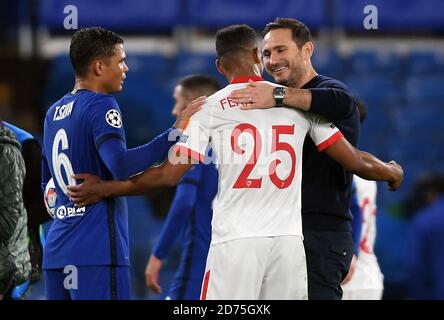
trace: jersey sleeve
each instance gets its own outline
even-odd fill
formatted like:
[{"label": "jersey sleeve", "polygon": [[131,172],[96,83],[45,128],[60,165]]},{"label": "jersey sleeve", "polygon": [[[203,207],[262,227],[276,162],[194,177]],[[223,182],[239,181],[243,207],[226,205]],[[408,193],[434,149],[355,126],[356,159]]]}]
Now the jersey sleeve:
[{"label": "jersey sleeve", "polygon": [[114,97],[106,95],[107,96],[100,96],[91,106],[89,113],[91,131],[97,151],[102,143],[108,139],[113,138],[120,139],[126,143],[126,142],[121,113],[120,109]]},{"label": "jersey sleeve", "polygon": [[202,162],[204,162],[205,157],[205,153],[210,140],[211,114],[210,107],[207,103],[202,109],[191,117],[190,120],[179,141],[175,146],[176,150],[182,154],[186,155],[195,160]]},{"label": "jersey sleeve", "polygon": [[339,130],[333,123],[329,122],[324,118],[313,114],[308,115],[310,121],[310,125],[309,134],[312,139],[321,153],[323,151],[332,145],[343,137],[342,133]]}]

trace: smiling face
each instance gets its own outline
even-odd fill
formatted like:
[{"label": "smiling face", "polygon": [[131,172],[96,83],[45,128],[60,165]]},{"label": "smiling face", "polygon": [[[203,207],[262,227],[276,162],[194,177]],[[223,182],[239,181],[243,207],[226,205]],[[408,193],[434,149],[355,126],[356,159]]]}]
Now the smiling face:
[{"label": "smiling face", "polygon": [[262,60],[266,70],[274,79],[278,83],[287,86],[295,86],[307,71],[311,65],[310,59],[312,51],[312,45],[309,41],[300,48],[293,39],[291,29],[280,28],[271,30],[265,35],[262,45]]},{"label": "smiling face", "polygon": [[126,73],[129,70],[125,62],[126,55],[124,49],[123,44],[116,44],[114,50],[114,55],[102,64],[102,70],[101,79],[103,86],[108,93],[118,92],[122,90],[123,83],[126,77]]}]

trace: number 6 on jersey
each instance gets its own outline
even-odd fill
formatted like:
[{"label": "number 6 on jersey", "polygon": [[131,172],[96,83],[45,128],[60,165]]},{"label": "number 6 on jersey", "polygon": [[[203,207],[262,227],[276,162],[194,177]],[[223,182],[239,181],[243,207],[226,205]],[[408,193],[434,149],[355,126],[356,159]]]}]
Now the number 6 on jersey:
[{"label": "number 6 on jersey", "polygon": [[[63,151],[69,148],[68,142],[68,138],[65,130],[63,128],[58,130],[55,136],[52,149],[52,164],[56,180],[61,189],[66,196],[68,193],[67,185],[73,185],[76,184],[75,179],[71,178],[74,173],[71,162],[66,154],[62,152]],[[62,167],[63,167],[67,177],[68,184],[66,184],[63,178],[62,173]],[[58,149],[61,142],[61,150],[60,154]]]}]

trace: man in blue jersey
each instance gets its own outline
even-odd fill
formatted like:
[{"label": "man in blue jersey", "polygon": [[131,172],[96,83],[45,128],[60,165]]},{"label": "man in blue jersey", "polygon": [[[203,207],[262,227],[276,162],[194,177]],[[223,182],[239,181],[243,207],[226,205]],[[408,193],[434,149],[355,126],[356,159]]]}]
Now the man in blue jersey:
[{"label": "man in blue jersey", "polygon": [[[75,32],[70,45],[70,59],[75,75],[75,88],[52,105],[46,115],[44,126],[44,141],[42,171],[42,187],[44,188],[52,175],[56,186],[57,200],[55,211],[55,220],[48,233],[44,249],[43,266],[45,274],[46,294],[48,299],[130,299],[130,265],[128,244],[127,209],[125,199],[118,197],[110,198],[88,207],[76,208],[67,195],[67,185],[76,185],[73,175],[78,172],[90,172],[105,179],[125,179],[146,169],[156,162],[175,142],[174,135],[178,134],[172,127],[147,144],[127,150],[120,108],[111,93],[121,91],[128,69],[125,63],[125,53],[122,39],[114,32],[100,28],[87,28]],[[174,127],[179,128],[184,123],[178,120]]]},{"label": "man in blue jersey", "polygon": [[[184,233],[182,242],[183,248],[179,268],[169,290],[167,299],[178,300],[199,300],[201,286],[204,275],[206,260],[211,239],[212,202],[217,192],[218,176],[217,171],[213,163],[207,164],[196,164],[182,177],[177,186],[175,197],[169,211],[158,242],[154,248],[145,272],[147,286],[157,293],[162,292],[158,280],[162,264],[162,260],[166,257],[171,246],[182,229]],[[220,86],[215,78],[202,75],[192,75],[181,80],[174,90],[175,105],[172,112],[176,116],[187,104],[200,96],[209,96],[219,90]]]}]

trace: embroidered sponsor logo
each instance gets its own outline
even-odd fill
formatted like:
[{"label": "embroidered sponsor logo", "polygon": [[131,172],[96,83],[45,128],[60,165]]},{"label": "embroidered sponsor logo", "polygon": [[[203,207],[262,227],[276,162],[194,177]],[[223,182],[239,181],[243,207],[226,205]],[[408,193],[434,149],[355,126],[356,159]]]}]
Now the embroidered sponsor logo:
[{"label": "embroidered sponsor logo", "polygon": [[86,209],[85,207],[77,208],[73,207],[59,206],[56,211],[56,215],[58,219],[62,220],[69,217],[82,216],[86,213]]}]

